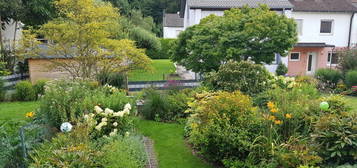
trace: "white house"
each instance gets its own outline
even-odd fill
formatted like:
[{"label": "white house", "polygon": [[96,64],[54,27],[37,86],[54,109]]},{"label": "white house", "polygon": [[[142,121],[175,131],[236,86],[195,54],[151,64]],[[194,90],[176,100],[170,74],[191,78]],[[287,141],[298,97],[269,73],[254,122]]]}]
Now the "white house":
[{"label": "white house", "polygon": [[238,8],[247,5],[253,8],[259,6],[259,4],[265,4],[269,6],[271,10],[295,19],[298,26],[299,41],[287,57],[283,57],[277,56],[276,62],[271,65],[266,65],[269,71],[274,72],[278,62],[286,63],[289,70],[288,75],[308,75],[313,74],[318,68],[334,67],[338,59],[335,53],[336,50],[357,45],[357,17],[355,13],[357,10],[357,0],[223,0],[219,1],[213,0],[182,0],[182,8],[179,15],[184,19],[184,28],[197,24],[204,18],[211,14],[222,16],[225,10],[232,8]]},{"label": "white house", "polygon": [[164,15],[163,22],[163,37],[166,38],[176,38],[179,34],[180,32],[184,30],[183,18],[181,18],[179,14],[172,14],[168,13]]},{"label": "white house", "polygon": [[11,45],[13,40],[18,40],[22,35],[22,30],[23,24],[19,22],[14,22],[11,20],[7,25],[6,22],[3,30],[1,30],[2,39],[5,45]]}]

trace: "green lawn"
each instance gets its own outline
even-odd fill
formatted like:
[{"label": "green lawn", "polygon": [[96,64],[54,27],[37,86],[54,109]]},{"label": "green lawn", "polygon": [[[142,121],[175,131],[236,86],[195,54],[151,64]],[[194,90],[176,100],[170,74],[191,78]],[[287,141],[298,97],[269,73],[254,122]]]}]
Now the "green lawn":
[{"label": "green lawn", "polygon": [[357,97],[354,97],[346,96],[347,101],[350,106],[352,107],[352,111],[357,113]]},{"label": "green lawn", "polygon": [[5,102],[0,103],[0,120],[6,120],[13,119],[18,120],[25,119],[25,114],[28,112],[35,111],[38,106],[38,102]]},{"label": "green lawn", "polygon": [[184,125],[163,123],[151,121],[141,120],[136,120],[136,127],[138,128],[139,132],[146,136],[150,137],[154,142],[155,151],[157,155],[159,162],[159,167],[162,168],[209,168],[210,166],[205,163],[197,157],[193,155],[189,147],[185,143],[183,137],[184,129]]},{"label": "green lawn", "polygon": [[176,71],[174,64],[168,59],[161,59],[157,60],[153,60],[152,63],[152,71],[150,72],[141,70],[137,70],[130,73],[128,77],[129,81],[149,81],[160,80],[164,80],[164,78],[163,76],[168,74],[173,73]]}]

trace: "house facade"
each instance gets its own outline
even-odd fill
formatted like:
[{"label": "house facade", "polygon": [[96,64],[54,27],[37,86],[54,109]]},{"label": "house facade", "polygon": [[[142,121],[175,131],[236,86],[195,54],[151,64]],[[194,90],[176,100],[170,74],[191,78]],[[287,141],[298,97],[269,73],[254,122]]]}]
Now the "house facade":
[{"label": "house facade", "polygon": [[184,30],[183,20],[178,13],[166,13],[168,14],[164,14],[163,23],[163,37],[166,38],[176,38],[179,34],[180,32]]},{"label": "house facade", "polygon": [[188,27],[199,23],[200,20],[212,14],[222,16],[225,10],[232,8],[239,8],[245,5],[253,8],[257,7],[261,4],[265,4],[269,6],[271,10],[284,15],[295,20],[297,24],[298,37],[299,41],[289,53],[287,57],[281,57],[277,54],[277,60],[270,65],[266,65],[267,69],[272,72],[276,71],[277,63],[281,62],[287,65],[288,69],[288,75],[294,76],[299,75],[313,75],[317,69],[324,68],[335,68],[338,59],[336,53],[337,50],[344,49],[356,45],[357,41],[357,17],[355,13],[357,10],[357,0],[224,0],[220,1],[210,0],[182,0],[182,8],[179,15],[183,18],[184,29]]}]

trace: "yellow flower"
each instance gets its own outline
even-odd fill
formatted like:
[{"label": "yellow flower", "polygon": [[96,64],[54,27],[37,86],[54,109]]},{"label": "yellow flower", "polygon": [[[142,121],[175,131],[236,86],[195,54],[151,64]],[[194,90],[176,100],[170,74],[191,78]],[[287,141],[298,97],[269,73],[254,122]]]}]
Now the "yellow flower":
[{"label": "yellow flower", "polygon": [[274,113],[278,112],[278,109],[277,108],[273,108],[270,110],[273,114]]},{"label": "yellow flower", "polygon": [[281,120],[276,120],[273,122],[277,125],[279,125],[283,123]]},{"label": "yellow flower", "polygon": [[285,114],[285,117],[289,119],[293,117],[292,116],[291,114]]},{"label": "yellow flower", "polygon": [[271,109],[275,108],[275,104],[273,102],[269,101],[267,104],[268,108]]},{"label": "yellow flower", "polygon": [[277,118],[275,116],[269,116],[269,120],[273,121]]},{"label": "yellow flower", "polygon": [[24,115],[28,118],[30,118],[34,117],[34,114],[36,113],[32,112],[29,112]]}]

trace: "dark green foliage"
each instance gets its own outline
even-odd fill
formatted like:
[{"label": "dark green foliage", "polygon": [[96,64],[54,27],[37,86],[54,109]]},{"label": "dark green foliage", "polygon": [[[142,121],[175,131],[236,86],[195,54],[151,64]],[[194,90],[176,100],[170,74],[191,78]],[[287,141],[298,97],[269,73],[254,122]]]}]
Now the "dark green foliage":
[{"label": "dark green foliage", "polygon": [[31,83],[32,82],[26,81],[19,81],[15,86],[15,100],[22,101],[31,101],[36,99],[36,94],[34,89]]},{"label": "dark green foliage", "polygon": [[345,77],[345,82],[348,87],[357,86],[357,70],[350,70],[352,71],[348,71]]},{"label": "dark green foliage", "polygon": [[188,89],[180,90],[172,90],[159,92],[152,89],[144,90],[144,105],[142,111],[140,112],[145,118],[150,120],[169,121],[178,121],[187,117],[189,115],[185,112],[188,108],[188,104],[189,99],[193,97],[196,92],[193,90]]},{"label": "dark green foliage", "polygon": [[173,44],[174,46],[175,39],[165,39],[161,38],[160,40],[161,44],[161,49],[157,51],[155,50],[147,50],[147,54],[150,58],[155,59],[169,59],[171,56],[171,51]]},{"label": "dark green foliage", "polygon": [[0,101],[3,101],[5,99],[5,95],[6,91],[4,87],[4,80],[0,79]]},{"label": "dark green foliage", "polygon": [[344,73],[346,73],[351,70],[357,70],[357,49],[355,48],[353,49],[345,50],[341,51],[338,53],[339,61],[338,68]]},{"label": "dark green foliage", "polygon": [[158,51],[159,50],[161,49],[161,45],[159,40],[155,35],[148,31],[142,28],[138,27],[134,28],[133,28],[130,33],[130,38],[135,41],[136,41],[136,45],[140,48],[144,48]]},{"label": "dark green foliage", "polygon": [[38,96],[44,95],[45,91],[45,87],[47,80],[38,80],[33,86],[33,87],[35,91],[36,98],[38,98]]},{"label": "dark green foliage", "polygon": [[124,74],[117,72],[113,72],[111,73],[100,73],[97,75],[97,79],[100,84],[103,85],[107,84],[118,88],[125,88],[126,84],[126,76]]},{"label": "dark green foliage", "polygon": [[339,164],[350,163],[356,163],[357,159],[357,128],[355,124],[357,121],[357,115],[354,114],[345,116],[341,115],[332,114],[328,114],[319,118],[319,119],[314,126],[314,131],[312,135],[313,141],[317,145],[318,152],[321,157],[324,158],[325,163]]},{"label": "dark green foliage", "polygon": [[282,75],[283,76],[287,74],[288,70],[288,69],[285,64],[281,63],[280,62],[276,70],[276,74],[279,76]]},{"label": "dark green foliage", "polygon": [[317,71],[315,75],[316,77],[320,82],[320,88],[324,89],[328,89],[328,88],[332,89],[336,88],[336,87],[338,83],[342,78],[342,75],[340,71],[333,69],[321,69],[317,70]]},{"label": "dark green foliage", "polygon": [[144,105],[141,113],[146,119],[153,120],[168,120],[172,117],[172,113],[170,110],[170,105],[166,94],[160,94],[159,92],[152,89],[148,89],[150,90],[146,90],[144,94]]},{"label": "dark green foliage", "polygon": [[[296,25],[293,19],[290,19],[285,16],[275,13],[266,6],[261,6],[257,8],[250,8],[247,6],[239,9],[226,10],[224,16],[216,16],[212,15],[201,20],[200,24],[192,26],[180,33],[174,50],[173,61],[184,66],[191,71],[203,73],[218,70],[221,64],[230,60],[238,61],[246,60],[250,57],[255,63],[266,63],[270,64],[275,58],[275,54],[286,55],[286,52],[290,50],[297,41]],[[255,26],[259,24],[259,29]]]},{"label": "dark green foliage", "polygon": [[231,61],[222,65],[216,73],[211,73],[205,80],[205,84],[209,87],[215,90],[223,90],[232,92],[233,91],[239,90],[244,93],[249,95],[253,95],[262,92],[267,89],[269,85],[267,81],[272,78],[270,74],[266,69],[266,68],[260,65],[245,61],[239,62],[235,62]]}]

